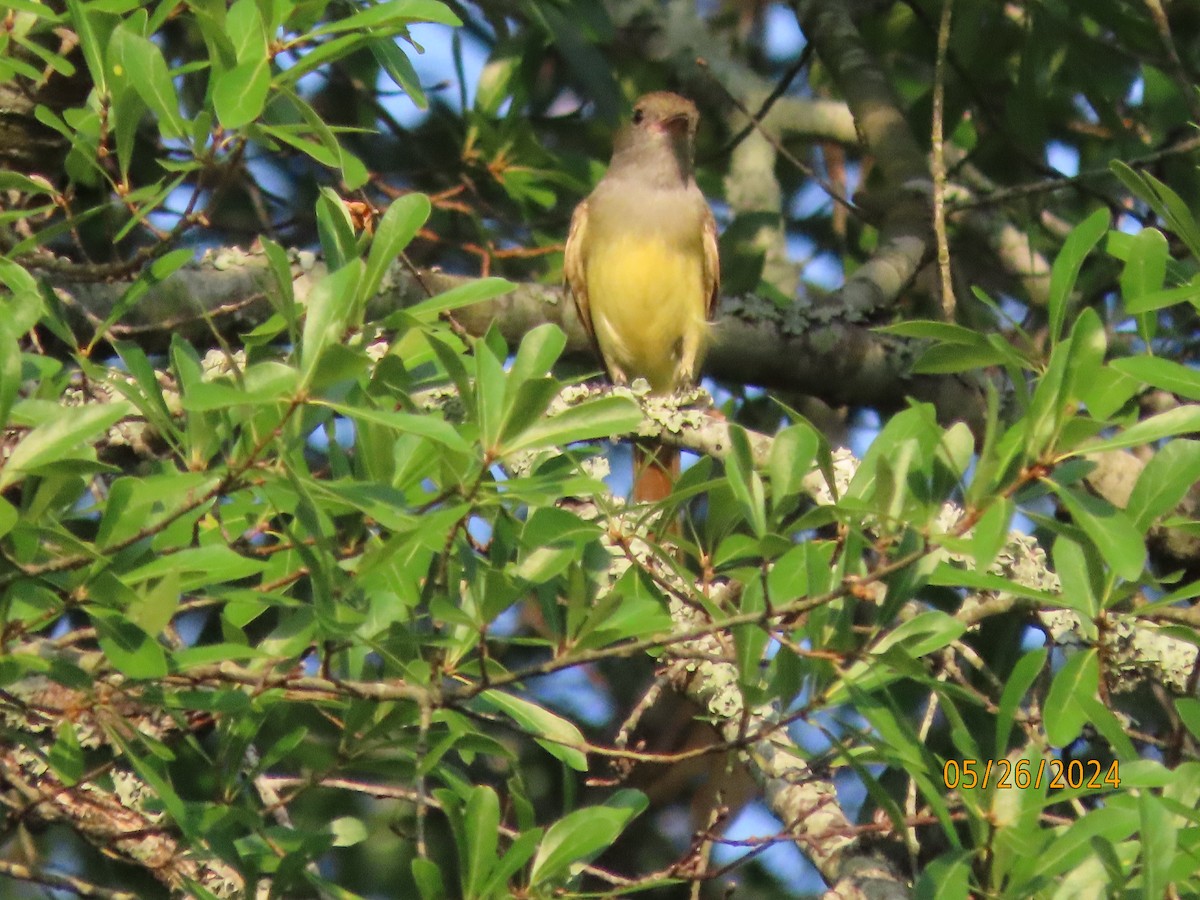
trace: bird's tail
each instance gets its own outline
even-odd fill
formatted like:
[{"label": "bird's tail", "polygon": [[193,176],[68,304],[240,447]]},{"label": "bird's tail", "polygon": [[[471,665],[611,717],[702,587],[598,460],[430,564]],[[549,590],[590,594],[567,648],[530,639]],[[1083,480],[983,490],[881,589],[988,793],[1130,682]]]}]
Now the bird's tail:
[{"label": "bird's tail", "polygon": [[641,503],[650,503],[662,501],[669,496],[680,473],[680,452],[678,448],[667,446],[657,441],[638,441],[633,448],[634,473],[633,488],[633,501]]}]

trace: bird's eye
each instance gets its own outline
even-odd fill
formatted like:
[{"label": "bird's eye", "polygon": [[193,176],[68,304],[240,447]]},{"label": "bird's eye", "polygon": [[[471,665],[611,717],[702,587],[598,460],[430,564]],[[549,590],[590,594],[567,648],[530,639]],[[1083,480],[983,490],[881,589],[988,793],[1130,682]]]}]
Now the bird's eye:
[{"label": "bird's eye", "polygon": [[644,117],[644,109],[638,108],[634,110],[632,117],[632,121],[635,125],[639,124],[643,121]]}]

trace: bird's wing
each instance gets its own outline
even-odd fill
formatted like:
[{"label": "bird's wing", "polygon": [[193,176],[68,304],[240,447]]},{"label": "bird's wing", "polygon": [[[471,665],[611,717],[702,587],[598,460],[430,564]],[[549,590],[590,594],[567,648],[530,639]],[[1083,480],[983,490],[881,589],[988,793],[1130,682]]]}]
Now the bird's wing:
[{"label": "bird's wing", "polygon": [[588,201],[584,200],[576,208],[573,214],[566,243],[564,257],[564,277],[574,300],[578,318],[589,339],[596,357],[603,365],[611,380],[613,373],[601,349],[595,331],[590,311],[584,254],[588,221]]},{"label": "bird's wing", "polygon": [[705,203],[705,213],[703,225],[703,244],[704,260],[703,283],[706,302],[706,316],[710,321],[714,316],[719,294],[720,280],[720,266],[716,225],[711,209]]},{"label": "bird's wing", "polygon": [[574,301],[579,320],[594,345],[596,341],[591,317],[584,260],[584,249],[588,219],[588,204],[585,199],[576,208],[573,214],[565,247],[564,262],[564,277]]}]

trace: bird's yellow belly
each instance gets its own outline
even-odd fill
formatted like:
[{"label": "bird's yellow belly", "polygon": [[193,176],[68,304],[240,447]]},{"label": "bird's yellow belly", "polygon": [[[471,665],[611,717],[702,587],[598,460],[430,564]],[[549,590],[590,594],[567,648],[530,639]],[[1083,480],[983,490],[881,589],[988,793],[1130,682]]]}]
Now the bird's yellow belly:
[{"label": "bird's yellow belly", "polygon": [[681,367],[698,367],[707,331],[706,300],[703,284],[703,251],[700,241],[682,245],[651,236],[633,234],[608,242],[595,242],[589,249],[586,279],[594,331],[606,360],[630,380],[643,376],[657,394],[677,389],[680,375],[694,376],[694,372],[681,373]]}]

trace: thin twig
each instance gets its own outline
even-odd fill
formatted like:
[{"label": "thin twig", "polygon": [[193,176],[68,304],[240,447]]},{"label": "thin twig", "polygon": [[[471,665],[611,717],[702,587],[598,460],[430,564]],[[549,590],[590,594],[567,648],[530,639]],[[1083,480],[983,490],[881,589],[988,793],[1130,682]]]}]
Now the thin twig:
[{"label": "thin twig", "polygon": [[932,105],[932,130],[933,226],[936,240],[938,268],[940,274],[943,316],[948,321],[953,321],[956,303],[953,287],[945,212],[946,171],[944,149],[944,108],[946,61],[951,25],[951,15],[953,0],[943,0],[942,14],[938,32],[935,78]]},{"label": "thin twig", "polygon": [[750,120],[750,127],[757,129],[779,155],[807,177],[817,182],[830,198],[860,218],[867,218],[862,210],[842,194],[826,179],[821,176],[814,168],[798,158],[785,147],[780,139],[763,126],[760,116],[750,111],[742,100],[736,96],[718,80],[708,67],[704,59],[697,59],[697,64],[705,71],[709,73],[710,77],[740,112]]},{"label": "thin twig", "polygon": [[749,122],[721,148],[700,162],[705,163],[722,158],[732,152],[755,128],[767,115],[775,103],[788,89],[799,73],[808,65],[813,51],[812,43],[805,45],[797,59],[759,107],[757,113],[749,117]]},{"label": "thin twig", "polygon": [[40,870],[16,863],[0,860],[0,874],[16,880],[45,885],[51,889],[70,892],[80,897],[91,898],[102,898],[102,900],[137,900],[137,895],[121,891],[113,891],[95,885],[73,876],[46,870]]},{"label": "thin twig", "polygon": [[1194,121],[1200,121],[1200,96],[1193,85],[1195,80],[1186,69],[1182,60],[1178,53],[1171,31],[1169,20],[1161,0],[1143,0],[1158,33],[1169,63],[1170,74],[1178,87]]},{"label": "thin twig", "polygon": [[[979,207],[996,205],[1015,199],[1068,188],[1093,179],[1113,177],[1111,170],[1106,167],[1079,173],[1073,176],[1063,176],[997,190],[948,204],[948,211],[953,212]],[[1196,135],[1148,154],[1123,161],[1125,165],[1135,169],[1149,166],[1168,158],[1188,154],[1200,148],[1200,135]]]}]

